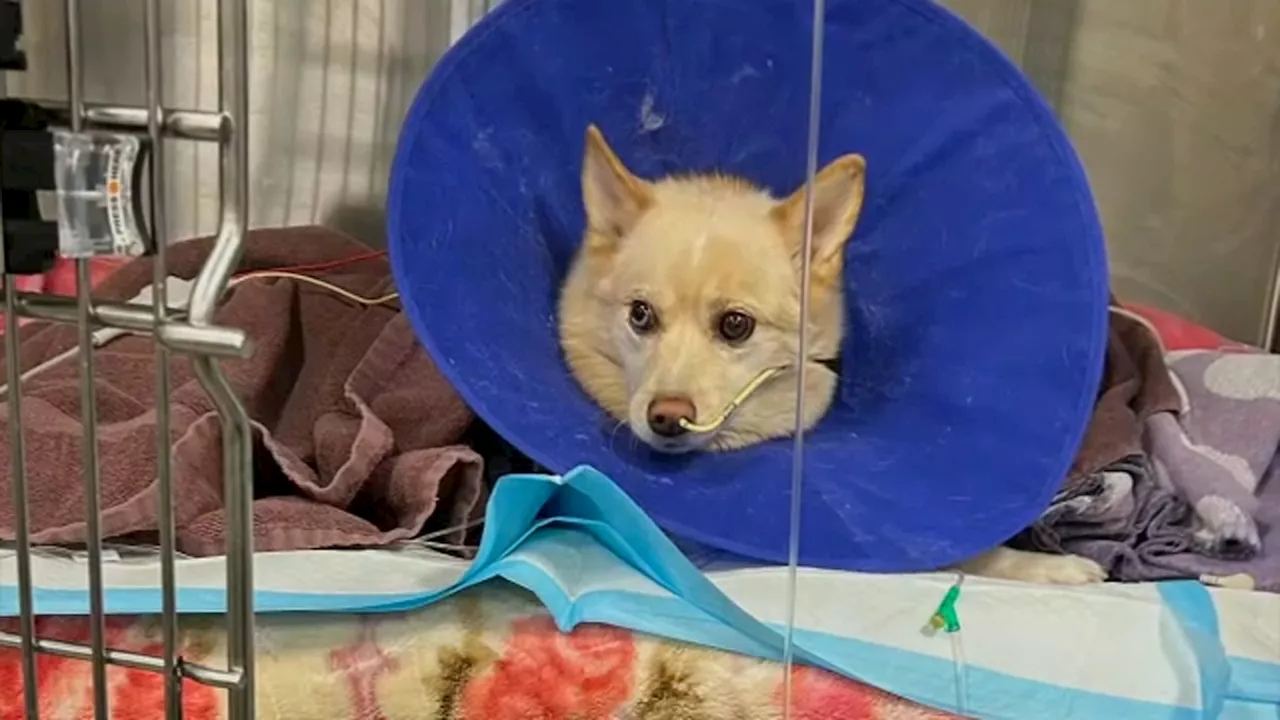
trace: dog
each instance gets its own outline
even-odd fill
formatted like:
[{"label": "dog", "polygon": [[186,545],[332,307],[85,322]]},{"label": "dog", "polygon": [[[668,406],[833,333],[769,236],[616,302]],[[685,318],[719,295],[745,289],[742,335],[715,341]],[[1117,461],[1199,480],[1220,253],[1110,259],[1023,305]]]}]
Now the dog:
[{"label": "dog", "polygon": [[[796,371],[807,214],[805,187],[780,200],[743,178],[718,174],[696,174],[645,180],[628,171],[596,126],[587,129],[581,177],[586,223],[583,240],[562,286],[559,301],[559,339],[570,371],[588,395],[648,446],[661,453],[732,450],[793,434],[796,421]],[[828,365],[840,349],[845,325],[842,283],[845,248],[854,230],[864,200],[866,163],[862,156],[848,153],[825,166],[815,177],[812,193],[812,236],[807,248],[809,273],[808,346],[812,359],[806,367],[802,424],[806,430],[819,421],[832,403],[839,378]],[[1087,558],[1024,551],[1000,546],[956,567],[976,575],[1041,583],[1083,584],[1105,580],[1104,568]],[[697,433],[684,426],[717,414],[765,368],[791,367],[760,387],[718,429]]]}]

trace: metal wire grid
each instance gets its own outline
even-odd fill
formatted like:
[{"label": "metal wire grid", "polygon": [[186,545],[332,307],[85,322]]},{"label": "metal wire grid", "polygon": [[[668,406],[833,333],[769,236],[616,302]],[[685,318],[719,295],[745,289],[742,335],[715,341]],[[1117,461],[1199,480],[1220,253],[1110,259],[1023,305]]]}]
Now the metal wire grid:
[{"label": "metal wire grid", "polygon": [[[77,292],[74,300],[16,291],[15,277],[4,268],[5,345],[19,591],[19,634],[0,632],[0,646],[21,649],[26,719],[39,720],[35,656],[40,652],[85,660],[92,664],[94,715],[99,720],[109,718],[107,666],[114,665],[162,673],[165,678],[165,718],[182,718],[181,683],[184,678],[226,690],[230,720],[250,720],[254,717],[251,444],[248,416],[219,367],[220,358],[246,356],[250,349],[244,331],[213,325],[213,312],[241,255],[248,210],[248,165],[246,121],[248,108],[247,0],[219,0],[219,111],[198,112],[169,109],[162,104],[160,0],[146,0],[145,27],[146,107],[88,106],[84,101],[80,0],[64,0],[67,15],[68,125],[72,133],[94,128],[147,133],[153,154],[148,166],[149,225],[156,240],[152,308],[92,300],[88,260],[77,260]],[[106,326],[155,337],[156,393],[163,654],[159,657],[115,650],[105,646],[100,501],[92,332]],[[23,431],[18,322],[23,317],[77,325],[78,331],[88,545],[91,642],[89,646],[37,638],[35,631]],[[169,353],[188,354],[197,379],[214,402],[221,419],[227,523],[227,669],[220,669],[184,662],[178,655],[170,428]],[[164,164],[164,137],[219,144],[221,216],[214,246],[195,282],[185,320],[173,317],[166,306],[167,288],[165,193],[159,176]]]}]

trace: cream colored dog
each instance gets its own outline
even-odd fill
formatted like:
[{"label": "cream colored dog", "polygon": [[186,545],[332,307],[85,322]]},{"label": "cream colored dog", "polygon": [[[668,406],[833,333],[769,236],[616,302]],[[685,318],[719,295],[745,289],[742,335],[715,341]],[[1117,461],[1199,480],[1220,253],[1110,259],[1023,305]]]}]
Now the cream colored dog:
[{"label": "cream colored dog", "polygon": [[[797,395],[794,370],[762,386],[714,433],[689,432],[682,424],[714,416],[764,368],[795,365],[798,341],[806,195],[803,187],[781,201],[744,179],[719,175],[674,176],[651,181],[636,177],[621,162],[594,125],[587,130],[582,182],[587,225],[583,242],[561,291],[559,314],[561,344],[572,373],[591,397],[646,444],[663,453],[735,449],[793,433]],[[863,204],[866,162],[860,155],[848,154],[828,164],[815,178],[813,189],[813,231],[810,249],[809,364],[805,376],[803,424],[807,430],[826,413],[839,379],[822,361],[834,359],[844,333],[843,256]],[[1086,558],[1035,553],[999,547],[961,566],[968,573],[1019,580],[1076,584],[1103,580],[1104,569]]]}]

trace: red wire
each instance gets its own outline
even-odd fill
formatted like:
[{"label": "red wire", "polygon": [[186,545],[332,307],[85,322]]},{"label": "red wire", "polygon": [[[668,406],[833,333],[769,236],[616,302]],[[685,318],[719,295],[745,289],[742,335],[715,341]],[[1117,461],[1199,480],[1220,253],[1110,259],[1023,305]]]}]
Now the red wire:
[{"label": "red wire", "polygon": [[301,273],[299,272],[315,272],[329,270],[347,266],[352,264],[385,256],[387,251],[371,251],[327,262],[268,268],[260,268],[256,270],[237,273],[237,276],[250,274],[261,271]]}]

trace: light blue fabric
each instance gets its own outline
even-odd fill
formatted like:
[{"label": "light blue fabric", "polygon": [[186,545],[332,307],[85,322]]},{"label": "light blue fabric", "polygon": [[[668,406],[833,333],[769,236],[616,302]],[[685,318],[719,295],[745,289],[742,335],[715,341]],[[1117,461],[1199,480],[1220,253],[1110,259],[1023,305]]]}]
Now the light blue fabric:
[{"label": "light blue fabric", "polygon": [[1221,640],[1216,609],[1206,588],[1198,582],[1188,580],[1160,583],[1160,592],[1167,608],[1174,618],[1182,637],[1188,642],[1197,659],[1199,674],[1201,701],[1206,717],[1218,717],[1222,711],[1226,696],[1231,673]]},{"label": "light blue fabric", "polygon": [[[260,591],[255,594],[256,611],[393,612],[424,606],[477,584],[500,578],[529,589],[543,602],[563,630],[584,622],[596,622],[776,661],[782,658],[784,629],[752,617],[706,578],[614,483],[599,472],[583,466],[562,477],[512,474],[497,482],[488,506],[484,536],[476,560],[455,584],[435,591],[400,595],[312,594]],[[949,660],[885,645],[800,629],[795,634],[797,659],[929,705],[984,718],[1172,720],[1275,717],[1280,710],[1280,665],[1225,657],[1218,635],[1216,611],[1205,589],[1190,583],[1167,583],[1161,593],[1169,613],[1170,641],[1191,647],[1203,699],[1193,707],[1148,702],[1045,683],[976,667],[958,667]],[[112,614],[154,614],[161,607],[159,590],[108,588],[105,605]],[[84,591],[36,589],[36,611],[45,614],[85,614],[89,599]],[[185,613],[225,613],[221,590],[179,588],[178,607]],[[12,586],[0,588],[0,615],[16,615],[16,593]],[[849,612],[857,612],[859,598],[849,598]]]}]

